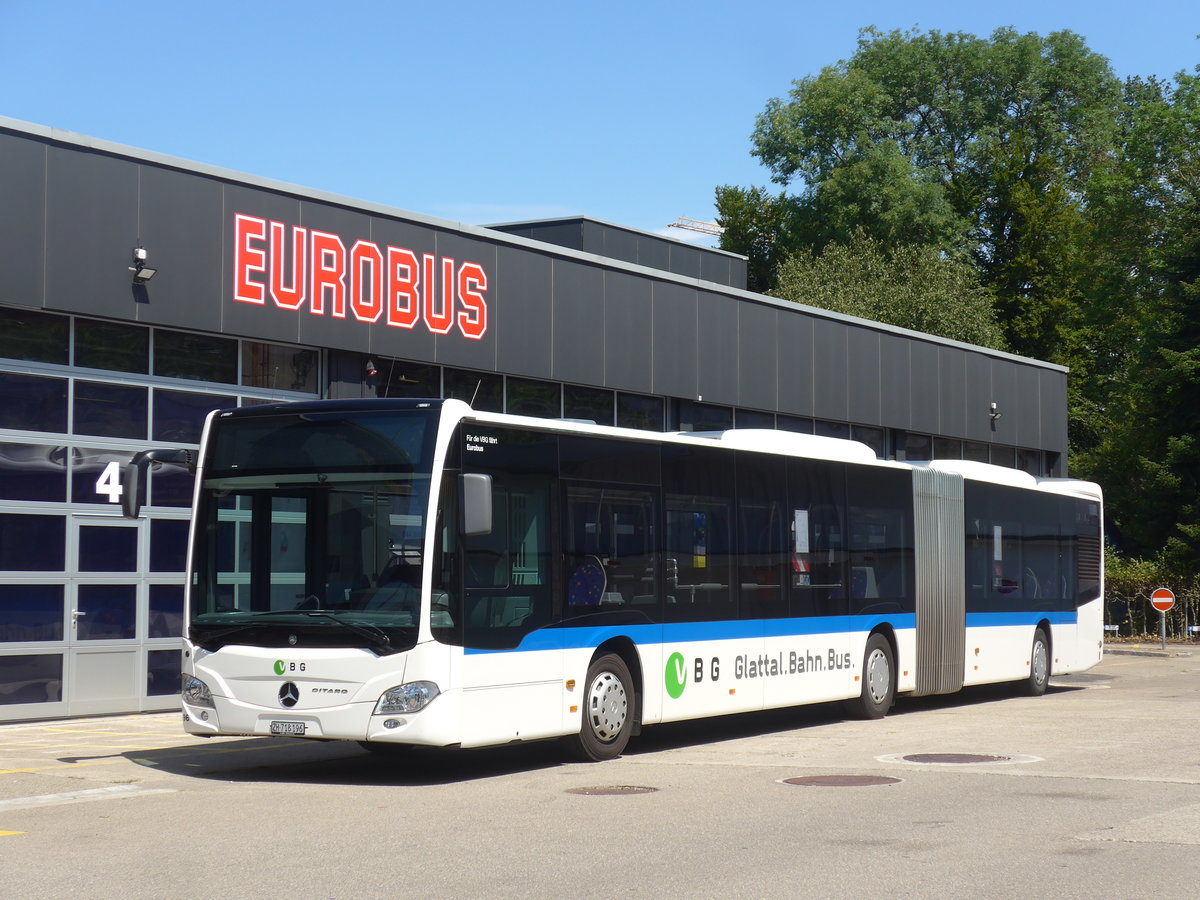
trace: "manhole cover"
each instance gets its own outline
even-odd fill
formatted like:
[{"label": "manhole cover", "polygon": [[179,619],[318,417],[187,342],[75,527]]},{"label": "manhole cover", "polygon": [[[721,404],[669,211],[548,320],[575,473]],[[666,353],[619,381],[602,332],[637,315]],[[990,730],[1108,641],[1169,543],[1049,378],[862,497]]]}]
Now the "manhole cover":
[{"label": "manhole cover", "polygon": [[619,785],[607,786],[584,787],[568,789],[566,793],[590,796],[604,796],[638,794],[643,794],[657,792],[657,788],[645,786]]},{"label": "manhole cover", "polygon": [[807,776],[784,779],[782,783],[801,786],[817,786],[848,787],[886,785],[900,783],[902,779],[884,776],[862,775],[820,775],[816,776]]},{"label": "manhole cover", "polygon": [[927,753],[907,755],[903,757],[904,761],[915,763],[944,764],[967,764],[988,763],[1009,762],[1010,758],[1005,756],[982,754],[956,753]]}]

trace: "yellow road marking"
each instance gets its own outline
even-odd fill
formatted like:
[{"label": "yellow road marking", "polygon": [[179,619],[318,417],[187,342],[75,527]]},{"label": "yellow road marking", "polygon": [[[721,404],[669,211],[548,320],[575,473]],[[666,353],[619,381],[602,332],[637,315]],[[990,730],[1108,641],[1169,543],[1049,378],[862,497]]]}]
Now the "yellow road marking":
[{"label": "yellow road marking", "polygon": [[0,775],[16,774],[61,769],[68,769],[72,768],[97,765],[109,764],[119,761],[115,759],[105,759],[94,761],[24,768],[5,770],[0,770]]},{"label": "yellow road marking", "polygon": [[7,836],[21,835],[26,833],[21,831],[0,831],[0,837]]}]

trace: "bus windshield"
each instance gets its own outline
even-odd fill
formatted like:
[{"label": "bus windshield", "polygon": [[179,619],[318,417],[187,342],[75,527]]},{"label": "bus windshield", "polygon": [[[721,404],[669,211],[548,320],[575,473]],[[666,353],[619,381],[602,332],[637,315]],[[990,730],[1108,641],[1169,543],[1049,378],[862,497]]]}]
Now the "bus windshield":
[{"label": "bus windshield", "polygon": [[189,636],[209,651],[231,643],[259,646],[359,646],[387,655],[415,645],[419,618],[433,421],[428,412],[391,411],[273,414],[250,411],[214,421],[196,515]]}]

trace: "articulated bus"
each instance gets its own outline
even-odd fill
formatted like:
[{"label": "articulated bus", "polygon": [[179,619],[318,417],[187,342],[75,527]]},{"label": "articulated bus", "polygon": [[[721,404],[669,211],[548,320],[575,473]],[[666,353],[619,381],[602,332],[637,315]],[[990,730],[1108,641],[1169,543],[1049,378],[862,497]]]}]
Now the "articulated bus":
[{"label": "articulated bus", "polygon": [[[477,412],[458,400],[309,401],[214,412],[207,421],[198,461],[186,604],[182,700],[184,728],[195,735],[276,735],[351,740],[383,752],[409,746],[473,747],[562,737],[582,760],[614,759],[645,725],[819,702],[842,701],[859,717],[881,718],[899,696],[951,693],[967,685],[1011,681],[1033,695],[1045,692],[1049,676],[1088,669],[1102,659],[1102,497],[1094,484],[962,461],[892,463],[858,442],[763,430],[658,434],[583,423]],[[182,452],[147,451],[126,470],[127,515],[136,515],[139,484],[150,461],[182,460]]]}]

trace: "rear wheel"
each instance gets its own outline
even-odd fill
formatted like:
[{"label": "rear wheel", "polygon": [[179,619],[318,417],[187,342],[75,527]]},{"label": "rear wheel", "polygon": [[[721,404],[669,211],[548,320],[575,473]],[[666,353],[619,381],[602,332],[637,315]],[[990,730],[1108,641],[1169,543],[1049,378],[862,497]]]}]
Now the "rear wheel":
[{"label": "rear wheel", "polygon": [[847,701],[846,706],[851,715],[859,718],[870,719],[883,718],[894,703],[894,659],[890,643],[881,634],[872,634],[868,639],[864,653],[862,672],[862,687],[859,699]]},{"label": "rear wheel", "polygon": [[1024,684],[1025,693],[1031,696],[1042,696],[1046,691],[1050,674],[1050,652],[1048,639],[1043,629],[1039,627],[1035,631],[1031,650],[1030,673]]},{"label": "rear wheel", "polygon": [[633,682],[628,667],[622,658],[614,654],[607,654],[594,660],[589,668],[585,682],[583,720],[580,731],[573,742],[576,755],[584,761],[603,761],[617,758],[626,747],[632,730],[635,702]]}]

